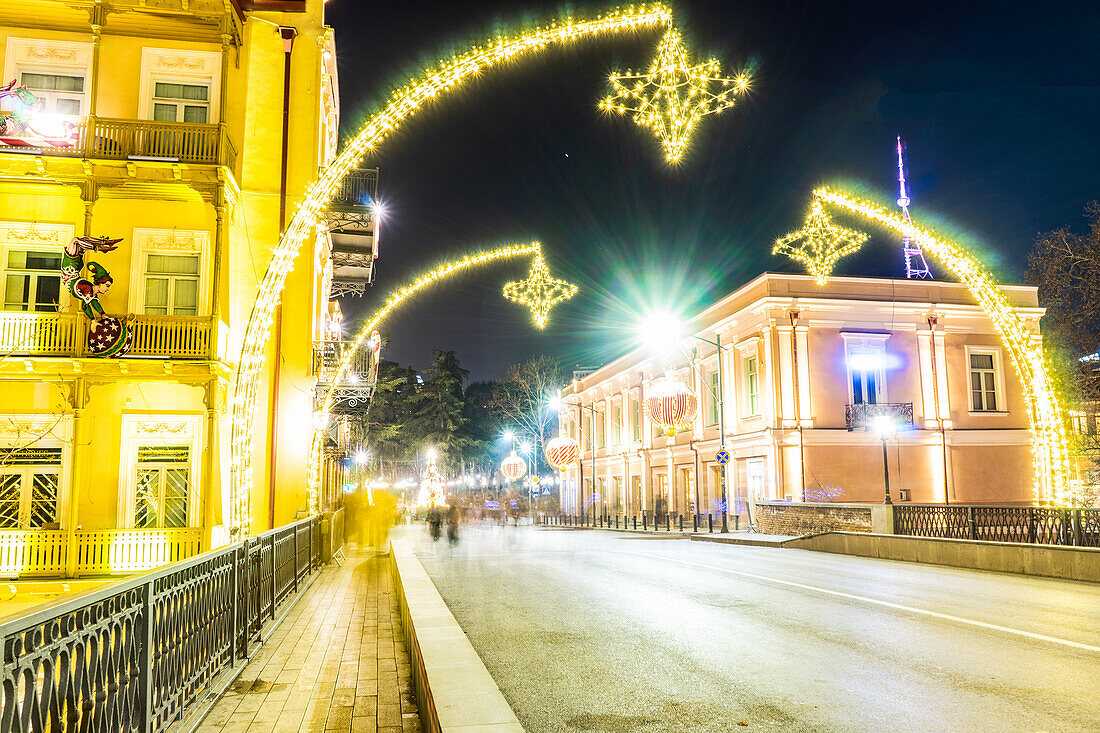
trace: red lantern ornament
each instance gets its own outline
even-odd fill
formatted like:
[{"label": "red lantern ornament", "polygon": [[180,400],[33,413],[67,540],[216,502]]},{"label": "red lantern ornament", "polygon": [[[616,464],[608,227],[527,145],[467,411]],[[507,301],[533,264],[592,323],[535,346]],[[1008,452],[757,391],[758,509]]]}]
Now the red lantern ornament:
[{"label": "red lantern ornament", "polygon": [[698,400],[689,388],[677,379],[666,376],[653,383],[647,392],[645,406],[648,414],[657,424],[663,428],[667,436],[672,437],[677,431],[685,428],[695,419],[698,407]]},{"label": "red lantern ornament", "polygon": [[564,472],[567,468],[579,460],[579,445],[576,440],[565,435],[561,435],[547,442],[545,449],[546,460],[551,466]]},{"label": "red lantern ornament", "polygon": [[515,481],[523,477],[527,471],[527,463],[514,452],[504,460],[501,465],[501,472],[511,481]]}]

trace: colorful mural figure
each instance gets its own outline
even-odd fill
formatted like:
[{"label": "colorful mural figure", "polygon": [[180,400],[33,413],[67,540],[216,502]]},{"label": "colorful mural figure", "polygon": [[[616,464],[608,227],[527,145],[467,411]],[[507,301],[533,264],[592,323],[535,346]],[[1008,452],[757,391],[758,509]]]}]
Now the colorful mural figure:
[{"label": "colorful mural figure", "polygon": [[[111,358],[123,356],[131,349],[133,338],[133,332],[126,321],[107,315],[99,302],[99,297],[107,293],[113,284],[113,279],[107,269],[97,262],[84,263],[85,252],[92,251],[107,253],[114,250],[122,239],[110,239],[106,237],[77,237],[66,247],[62,256],[61,282],[80,303],[82,312],[91,320],[88,342],[89,349],[93,355]],[[81,275],[86,267],[89,279]]]},{"label": "colorful mural figure", "polygon": [[42,101],[24,86],[16,86],[16,79],[5,85],[0,85],[0,145],[23,147],[40,147],[63,148],[75,147],[79,140],[79,127],[71,120],[59,115],[42,113]]}]

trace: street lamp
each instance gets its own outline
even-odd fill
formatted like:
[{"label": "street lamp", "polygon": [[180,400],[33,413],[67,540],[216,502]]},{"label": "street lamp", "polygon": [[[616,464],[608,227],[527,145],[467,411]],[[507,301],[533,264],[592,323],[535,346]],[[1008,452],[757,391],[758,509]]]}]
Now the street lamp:
[{"label": "street lamp", "polygon": [[[715,334],[714,341],[686,332],[680,319],[669,311],[655,311],[647,315],[639,326],[639,335],[651,348],[666,349],[673,345],[677,345],[686,336],[716,347],[717,356],[718,386],[716,395],[707,382],[700,374],[700,380],[716,400],[719,414],[719,434],[720,452],[725,452],[724,385],[723,350],[719,334]],[[721,464],[719,470],[721,498],[721,533],[728,533],[727,475],[726,464]],[[698,485],[699,477],[696,477],[697,499],[698,505]],[[750,530],[753,528],[750,507]],[[693,363],[692,368],[697,370]]]},{"label": "street lamp", "polygon": [[[591,455],[592,477],[591,477],[593,492],[595,496],[596,476],[595,420],[596,410],[594,406],[580,403],[563,403],[560,398],[555,397],[551,401],[551,406],[557,405],[559,407],[563,405],[570,407],[575,407],[589,411],[590,417],[590,429],[589,444]],[[580,476],[580,484],[579,488],[581,501],[581,508],[586,515],[587,511],[584,506],[583,476]],[[580,421],[577,421],[578,429],[583,439],[583,431],[580,427]],[[593,500],[593,523],[595,520],[595,503]],[[582,465],[578,460],[578,466]]]},{"label": "street lamp", "polygon": [[889,505],[893,504],[890,494],[890,489],[887,446],[887,438],[896,434],[897,429],[897,425],[892,417],[888,415],[877,415],[872,420],[872,429],[880,439],[882,444],[885,494],[884,504]]}]

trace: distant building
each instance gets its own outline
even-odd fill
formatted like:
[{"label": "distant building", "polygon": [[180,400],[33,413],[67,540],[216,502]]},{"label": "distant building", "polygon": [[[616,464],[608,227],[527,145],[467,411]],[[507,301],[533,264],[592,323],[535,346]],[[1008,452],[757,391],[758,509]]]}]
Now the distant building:
[{"label": "distant building", "polygon": [[[640,348],[574,382],[562,392],[561,430],[581,441],[581,460],[564,474],[563,502],[574,513],[596,493],[596,504],[610,514],[716,514],[720,511],[719,412],[716,396],[721,383],[728,451],[727,482],[731,514],[745,516],[745,500],[882,502],[885,497],[881,440],[871,428],[877,416],[886,415],[899,429],[888,441],[890,480],[894,502],[1026,504],[1032,499],[1033,472],[1028,412],[1019,381],[992,323],[962,284],[928,280],[834,277],[821,287],[809,276],[765,273],[688,320],[690,333],[712,342],[721,335],[724,373],[718,374],[715,346],[688,337],[662,354]],[[644,399],[651,384],[668,372],[686,384],[699,400],[695,420],[670,439],[644,412]],[[1008,285],[1001,289],[1039,340],[1040,309],[1034,287]]]}]

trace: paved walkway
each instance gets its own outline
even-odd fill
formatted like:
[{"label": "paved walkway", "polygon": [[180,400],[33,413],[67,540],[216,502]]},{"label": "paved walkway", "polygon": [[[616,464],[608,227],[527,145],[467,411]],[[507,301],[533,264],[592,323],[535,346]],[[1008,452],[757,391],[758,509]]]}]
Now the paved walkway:
[{"label": "paved walkway", "polygon": [[339,731],[359,733],[407,733],[420,730],[406,649],[388,559],[352,553],[342,568],[328,566],[292,610],[267,643],[258,650],[228,693],[215,706],[196,733],[287,733],[301,731]]}]

